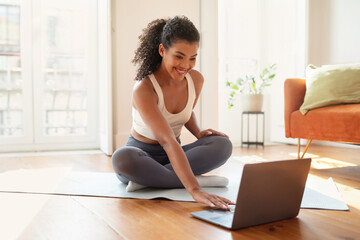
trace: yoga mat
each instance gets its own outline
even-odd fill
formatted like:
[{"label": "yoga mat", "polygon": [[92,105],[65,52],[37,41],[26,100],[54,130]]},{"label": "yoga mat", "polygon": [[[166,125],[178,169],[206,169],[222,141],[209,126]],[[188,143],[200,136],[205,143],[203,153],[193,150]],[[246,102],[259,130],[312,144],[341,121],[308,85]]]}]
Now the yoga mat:
[{"label": "yoga mat", "polygon": [[[165,198],[170,200],[183,201],[194,201],[189,193],[184,189],[163,189],[147,188],[132,192],[125,192],[126,185],[120,182],[116,177],[114,173],[86,172],[79,172],[73,171],[69,168],[46,168],[42,169],[22,169],[0,173],[0,192],[36,193],[81,196],[111,197],[118,198],[131,198],[144,199]],[[344,202],[332,179],[326,180],[316,178],[310,175],[308,179],[301,206],[303,208],[329,209],[332,210],[348,210],[347,206]],[[232,175],[229,180],[229,185],[226,187],[210,187],[204,188],[207,192],[219,195],[234,201],[236,201],[241,175],[241,170],[236,176]]]},{"label": "yoga mat", "polygon": [[337,188],[335,183],[332,178],[326,180],[322,179],[309,175],[308,178],[305,189],[304,194],[301,205],[301,208],[327,209],[334,210],[349,210],[348,206],[345,203],[342,198],[340,193]]}]

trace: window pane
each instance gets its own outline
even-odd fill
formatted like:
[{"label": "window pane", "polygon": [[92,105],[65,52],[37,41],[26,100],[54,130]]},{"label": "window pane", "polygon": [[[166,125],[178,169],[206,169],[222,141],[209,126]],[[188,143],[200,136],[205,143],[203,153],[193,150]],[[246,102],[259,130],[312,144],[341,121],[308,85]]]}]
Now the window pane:
[{"label": "window pane", "polygon": [[88,133],[88,108],[87,104],[88,88],[88,67],[89,59],[88,54],[89,44],[88,23],[89,15],[88,0],[66,1],[52,1],[42,1],[42,21],[44,25],[42,28],[42,72],[44,88],[43,95],[43,132],[45,136],[66,135],[84,135]]},{"label": "window pane", "polygon": [[0,4],[0,136],[23,136],[23,104],[22,73],[20,55],[20,7],[15,5]]}]

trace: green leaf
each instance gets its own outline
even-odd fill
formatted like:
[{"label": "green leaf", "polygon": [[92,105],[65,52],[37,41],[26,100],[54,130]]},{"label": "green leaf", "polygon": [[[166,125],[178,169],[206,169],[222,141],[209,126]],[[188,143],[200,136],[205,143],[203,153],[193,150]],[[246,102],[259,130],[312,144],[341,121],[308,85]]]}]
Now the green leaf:
[{"label": "green leaf", "polygon": [[238,86],[234,84],[231,84],[231,88],[235,90],[239,90]]},{"label": "green leaf", "polygon": [[276,64],[273,64],[266,67],[261,70],[255,75],[243,75],[240,77],[234,80],[234,82],[230,81],[226,81],[226,85],[231,88],[231,92],[229,96],[229,100],[228,105],[230,106],[231,102],[232,104],[236,95],[237,94],[244,93],[248,93],[253,94],[260,93],[264,90],[263,89],[271,85],[272,81],[275,79],[276,75]]},{"label": "green leaf", "polygon": [[236,82],[237,84],[241,86],[242,85],[243,85],[244,80],[242,78],[238,78]]},{"label": "green leaf", "polygon": [[256,83],[253,79],[252,88],[255,94],[256,92]]}]

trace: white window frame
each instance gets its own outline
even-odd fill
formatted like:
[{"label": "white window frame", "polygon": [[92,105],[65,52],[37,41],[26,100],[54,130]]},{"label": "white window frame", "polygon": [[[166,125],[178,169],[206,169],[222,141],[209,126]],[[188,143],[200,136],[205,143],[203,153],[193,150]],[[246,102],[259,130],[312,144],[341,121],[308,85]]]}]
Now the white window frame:
[{"label": "white window frame", "polygon": [[13,136],[15,137],[1,136],[0,139],[0,151],[12,151],[18,148],[15,145],[31,144],[33,141],[33,129],[32,106],[32,83],[31,54],[31,24],[29,19],[31,19],[30,12],[25,9],[30,9],[30,2],[18,0],[19,1],[0,0],[0,4],[19,5],[20,7],[20,30],[21,34],[20,43],[21,60],[22,64],[21,67],[22,71],[21,75],[23,80],[22,90],[23,102],[23,113],[22,117],[23,127],[23,136]]},{"label": "white window frame", "polygon": [[101,79],[101,83],[99,85],[99,110],[100,144],[100,148],[104,153],[108,155],[112,155],[113,151],[113,143],[112,110],[112,49],[111,20],[111,0],[103,0],[98,2],[98,57],[99,61],[98,68],[98,78]]},{"label": "white window frame", "polygon": [[[98,62],[93,61],[89,68],[92,72],[88,72],[89,86],[95,82],[98,78],[102,80],[94,87],[88,89],[88,94],[87,104],[94,107],[88,110],[88,134],[81,136],[44,136],[43,134],[41,105],[31,103],[40,103],[43,94],[42,87],[34,87],[34,89],[30,86],[42,86],[43,82],[40,70],[36,71],[31,70],[38,66],[42,67],[41,60],[41,55],[31,54],[30,49],[40,49],[40,38],[35,38],[32,42],[32,35],[35,31],[39,31],[39,7],[31,3],[40,3],[40,0],[33,0],[33,2],[26,0],[19,0],[18,3],[21,3],[21,50],[24,88],[23,95],[24,103],[23,107],[24,127],[24,137],[0,137],[0,152],[27,151],[59,150],[86,149],[98,149],[99,147],[108,155],[112,154],[113,149],[112,140],[112,127],[111,64],[111,0],[102,1],[92,0],[92,4],[96,6],[90,14],[89,23],[92,26],[101,26],[106,29],[97,29],[89,39],[90,46],[95,43],[100,48],[91,48],[89,54],[96,59],[99,57]],[[98,33],[100,30],[103,34]],[[1,3],[5,2],[0,0]]]}]

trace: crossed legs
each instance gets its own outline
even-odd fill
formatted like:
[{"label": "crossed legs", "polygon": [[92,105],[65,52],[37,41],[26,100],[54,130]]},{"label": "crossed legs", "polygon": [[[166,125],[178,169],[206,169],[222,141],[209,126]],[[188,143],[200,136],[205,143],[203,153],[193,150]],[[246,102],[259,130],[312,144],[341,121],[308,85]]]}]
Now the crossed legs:
[{"label": "crossed legs", "polygon": [[[112,162],[114,170],[119,180],[126,184],[130,181],[146,186],[161,188],[178,188],[183,186],[173,169],[164,151],[159,152],[159,145],[155,145],[156,150],[152,151],[150,145],[134,140],[128,142],[127,146],[122,147],[115,151],[112,157]],[[182,147],[186,155],[195,176],[206,173],[224,164],[232,154],[232,145],[229,139],[225,137],[217,135],[212,135],[200,139],[192,143]]]}]

